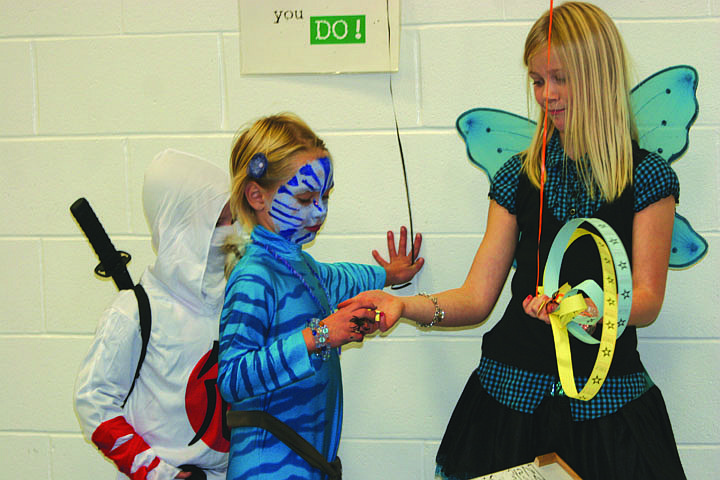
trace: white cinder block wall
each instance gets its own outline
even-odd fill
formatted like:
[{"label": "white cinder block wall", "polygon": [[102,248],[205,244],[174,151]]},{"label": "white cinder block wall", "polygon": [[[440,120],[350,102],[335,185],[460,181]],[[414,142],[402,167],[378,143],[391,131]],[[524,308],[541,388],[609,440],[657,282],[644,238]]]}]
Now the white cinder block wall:
[{"label": "white cinder block wall", "polygon": [[[95,258],[67,209],[80,195],[88,198],[118,247],[134,254],[130,269],[135,279],[153,257],[140,201],[142,174],[152,156],[167,146],[194,152],[225,168],[234,130],[256,116],[286,110],[296,111],[325,138],[336,160],[336,188],[327,225],[310,252],[320,259],[371,262],[370,249],[384,249],[384,231],[408,222],[400,167],[387,74],[240,76],[239,68],[238,8],[235,1],[142,0],[0,0],[0,200],[0,376],[0,462],[4,476],[20,479],[112,479],[113,470],[80,435],[71,400],[75,372],[88,347],[99,315],[115,294],[114,285],[92,276]],[[453,122],[465,110],[482,105],[527,114],[521,52],[525,35],[532,21],[550,2],[523,0],[403,0],[400,70],[392,79],[409,177],[416,230],[425,233],[423,252],[429,262],[409,292],[444,290],[462,283],[484,230],[488,183],[483,173],[470,165]],[[597,0],[618,22],[635,63],[638,80],[672,64],[690,64],[698,70],[700,111],[686,155],[674,164],[682,185],[680,211],[710,243],[710,254],[694,268],[670,272],[665,305],[656,325],[641,331],[641,351],[647,368],[663,390],[689,479],[715,479],[720,457],[720,360],[718,300],[720,232],[720,0],[646,1]],[[469,330],[423,332],[404,322],[390,334],[345,350],[343,360],[345,419],[341,451],[348,479],[429,480],[433,475],[435,452],[456,399],[480,355],[481,336],[498,318],[500,307],[485,325]]]}]

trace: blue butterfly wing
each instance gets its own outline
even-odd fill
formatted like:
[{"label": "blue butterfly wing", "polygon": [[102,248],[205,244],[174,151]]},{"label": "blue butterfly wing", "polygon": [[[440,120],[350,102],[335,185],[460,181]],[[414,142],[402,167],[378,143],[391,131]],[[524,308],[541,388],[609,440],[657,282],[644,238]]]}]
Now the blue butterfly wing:
[{"label": "blue butterfly wing", "polygon": [[[652,75],[636,86],[631,93],[631,101],[638,129],[640,147],[657,153],[671,163],[684,154],[689,144],[689,131],[697,117],[699,109],[696,93],[698,82],[698,72],[691,66],[681,65],[667,68]],[[685,218],[676,213],[675,217],[669,266],[675,269],[687,268],[698,262],[707,253],[708,243],[692,227]]]},{"label": "blue butterfly wing", "polygon": [[528,119],[505,111],[486,108],[477,108],[466,111],[456,120],[456,127],[465,142],[468,155],[471,161],[485,172],[491,181],[495,174],[510,157],[524,150],[530,145],[536,124]]},{"label": "blue butterfly wing", "polygon": [[[696,96],[698,80],[697,72],[693,67],[682,65],[667,68],[651,75],[631,90],[631,101],[638,129],[640,147],[655,152],[672,163],[685,153],[689,144],[689,130],[697,117],[699,108]],[[490,180],[501,166],[513,155],[526,149],[530,144],[536,125],[533,121],[509,112],[487,108],[476,108],[467,111],[458,117],[456,126],[465,143],[469,159],[487,174]],[[695,264],[707,253],[709,243],[696,232],[685,218],[676,213],[675,217],[669,266],[676,269],[687,268]]]},{"label": "blue butterfly wing", "polygon": [[631,102],[639,134],[639,143],[641,148],[657,153],[671,163],[681,156],[687,150],[689,129],[697,118],[699,108],[696,96],[698,81],[697,71],[691,66],[680,65],[667,68],[651,75],[631,90]]},{"label": "blue butterfly wing", "polygon": [[685,218],[676,213],[672,236],[672,243],[670,259],[670,267],[676,269],[688,268],[696,263],[706,255],[708,248],[708,242],[696,232]]},{"label": "blue butterfly wing", "polygon": [[[530,144],[536,127],[536,123],[528,119],[506,111],[487,108],[476,108],[467,111],[460,115],[456,122],[456,127],[466,144],[467,153],[472,163],[481,168],[488,176],[490,181],[506,161],[516,154],[526,149]],[[515,260],[512,267],[516,267]]]}]

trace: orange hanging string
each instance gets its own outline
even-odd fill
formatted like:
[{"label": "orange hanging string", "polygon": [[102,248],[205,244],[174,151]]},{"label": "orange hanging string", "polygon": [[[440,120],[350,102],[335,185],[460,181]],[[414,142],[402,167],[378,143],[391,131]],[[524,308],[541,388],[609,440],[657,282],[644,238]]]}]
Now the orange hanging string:
[{"label": "orange hanging string", "polygon": [[[541,155],[541,167],[539,207],[538,241],[537,256],[536,296],[540,294],[540,246],[542,227],[544,200],[544,186],[546,178],[546,161],[548,110],[549,82],[549,78],[545,78],[545,102],[543,128],[543,143]],[[547,65],[546,76],[549,76],[551,49],[551,41],[553,10],[553,0],[550,0],[549,19],[547,46]]]}]

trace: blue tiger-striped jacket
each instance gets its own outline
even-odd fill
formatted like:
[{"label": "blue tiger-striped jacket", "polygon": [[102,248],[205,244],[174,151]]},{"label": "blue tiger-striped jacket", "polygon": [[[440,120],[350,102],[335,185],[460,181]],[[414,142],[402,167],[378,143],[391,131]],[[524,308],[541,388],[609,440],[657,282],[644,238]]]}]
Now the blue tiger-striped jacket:
[{"label": "blue tiger-striped jacket", "polygon": [[[311,318],[322,318],[340,302],[365,290],[384,288],[385,272],[381,267],[348,263],[318,263],[300,247],[258,225],[253,232],[245,254],[235,267],[228,281],[220,326],[220,342],[218,384],[221,394],[234,410],[263,410],[285,422],[323,453],[329,461],[336,457],[340,436],[342,417],[342,383],[338,351],[333,351],[329,360],[323,361],[308,354],[302,332]],[[322,479],[320,471],[313,468],[268,432],[261,429],[242,427],[232,431],[228,480],[269,479]],[[302,276],[304,283],[281,262],[257,243],[264,244]],[[308,291],[308,285],[323,306],[324,313]]]}]

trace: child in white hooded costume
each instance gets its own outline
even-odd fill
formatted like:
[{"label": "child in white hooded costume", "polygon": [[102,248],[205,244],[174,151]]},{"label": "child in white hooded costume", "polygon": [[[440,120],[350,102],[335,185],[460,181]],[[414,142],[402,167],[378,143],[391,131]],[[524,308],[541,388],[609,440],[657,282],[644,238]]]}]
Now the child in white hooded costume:
[{"label": "child in white hooded costume", "polygon": [[141,350],[138,304],[132,290],[121,291],[100,320],[95,339],[77,377],[75,399],[76,412],[84,433],[119,469],[118,479],[163,480],[174,478],[197,478],[186,465],[198,466],[209,479],[225,479],[229,436],[224,420],[226,407],[216,387],[218,323],[223,303],[224,286],[222,242],[232,230],[227,203],[229,196],[229,177],[223,170],[195,156],[168,149],[157,156],[146,170],[143,195],[145,213],[152,232],[152,243],[157,255],[155,263],[144,272],[140,281],[149,296],[152,321],[151,336],[140,374],[126,404],[121,407],[130,389]]}]

